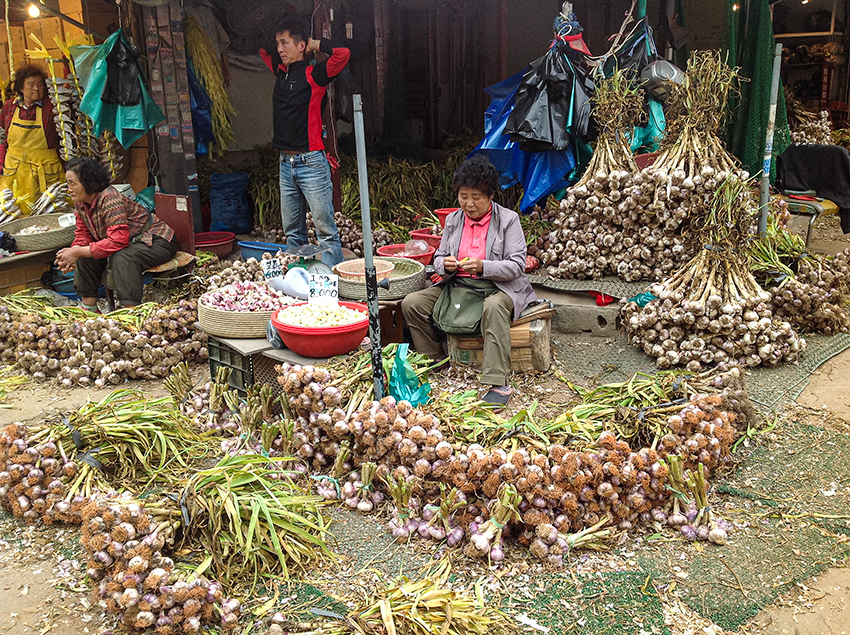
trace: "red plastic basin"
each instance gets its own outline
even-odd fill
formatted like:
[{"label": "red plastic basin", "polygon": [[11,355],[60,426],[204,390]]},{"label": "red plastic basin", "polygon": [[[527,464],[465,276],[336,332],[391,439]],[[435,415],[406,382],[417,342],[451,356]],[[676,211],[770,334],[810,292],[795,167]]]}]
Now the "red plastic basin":
[{"label": "red plastic basin", "polygon": [[442,234],[435,235],[431,233],[430,229],[419,229],[417,230],[411,230],[409,234],[411,238],[424,240],[426,242],[436,250],[440,245],[442,238]]},{"label": "red plastic basin", "polygon": [[447,217],[452,213],[458,210],[460,208],[443,208],[441,209],[434,210],[435,215],[438,217],[441,227],[445,228],[446,222]]},{"label": "red plastic basin", "polygon": [[[278,316],[281,312],[285,312],[288,307],[280,308],[272,314],[271,320],[285,345],[294,352],[305,357],[318,358],[347,354],[356,349],[368,332],[369,324],[368,310],[365,304],[343,301],[339,301],[341,306],[363,312],[364,316],[362,320],[349,324],[331,327],[301,327],[280,322]],[[299,303],[289,306],[299,306],[307,303]]]},{"label": "red plastic basin", "polygon": [[403,257],[415,260],[424,264],[427,265],[432,263],[436,248],[429,244],[429,249],[426,253],[419,255],[403,255],[405,244],[393,244],[380,247],[377,250],[378,255],[386,257]]},{"label": "red plastic basin", "polygon": [[233,232],[204,232],[195,234],[195,246],[196,250],[209,251],[222,258],[231,254],[236,236]]}]

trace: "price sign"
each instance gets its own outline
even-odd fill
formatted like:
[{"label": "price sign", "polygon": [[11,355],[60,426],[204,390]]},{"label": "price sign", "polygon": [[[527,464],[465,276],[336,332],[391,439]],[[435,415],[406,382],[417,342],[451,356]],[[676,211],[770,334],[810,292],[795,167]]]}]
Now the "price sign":
[{"label": "price sign", "polygon": [[310,273],[308,282],[309,288],[308,303],[328,303],[337,304],[339,299],[339,295],[338,276],[334,274],[324,274]]},{"label": "price sign", "polygon": [[265,279],[268,280],[274,278],[283,277],[284,273],[280,260],[276,258],[269,259],[264,259],[260,261]]}]

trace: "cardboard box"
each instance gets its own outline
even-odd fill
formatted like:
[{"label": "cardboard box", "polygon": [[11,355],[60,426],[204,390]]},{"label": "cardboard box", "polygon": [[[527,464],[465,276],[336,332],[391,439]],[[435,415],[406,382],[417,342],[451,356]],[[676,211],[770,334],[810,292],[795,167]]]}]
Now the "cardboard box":
[{"label": "cardboard box", "polygon": [[25,50],[27,46],[25,39],[25,31],[23,26],[12,26],[11,29],[12,36],[13,58],[11,66],[16,69],[24,65],[26,57],[25,54]]},{"label": "cardboard box", "polygon": [[59,11],[67,15],[70,15],[76,13],[82,13],[83,10],[82,5],[82,0],[59,0]]},{"label": "cardboard box", "polygon": [[24,29],[26,33],[27,43],[27,48],[35,48],[36,44],[29,36],[31,33],[35,35],[47,49],[58,47],[54,39],[56,37],[63,38],[62,20],[56,17],[50,17],[24,21]]},{"label": "cardboard box", "polygon": [[[64,40],[69,46],[78,45],[88,45],[93,43],[89,39],[90,36],[81,28],[63,21],[63,25]],[[84,22],[82,13],[65,13],[69,17],[83,24]]]}]

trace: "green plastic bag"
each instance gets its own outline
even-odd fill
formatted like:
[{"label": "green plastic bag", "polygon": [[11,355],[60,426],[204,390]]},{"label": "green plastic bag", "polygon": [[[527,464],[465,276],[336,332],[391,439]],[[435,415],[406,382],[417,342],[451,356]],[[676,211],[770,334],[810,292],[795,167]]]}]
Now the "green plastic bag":
[{"label": "green plastic bag", "polygon": [[428,402],[430,398],[431,388],[429,383],[420,383],[419,378],[412,366],[407,360],[409,345],[405,343],[398,346],[390,374],[389,389],[391,395],[397,400],[405,400],[416,406]]},{"label": "green plastic bag", "polygon": [[641,308],[645,307],[649,303],[654,300],[659,298],[649,292],[645,292],[628,299],[629,302],[634,302]]}]

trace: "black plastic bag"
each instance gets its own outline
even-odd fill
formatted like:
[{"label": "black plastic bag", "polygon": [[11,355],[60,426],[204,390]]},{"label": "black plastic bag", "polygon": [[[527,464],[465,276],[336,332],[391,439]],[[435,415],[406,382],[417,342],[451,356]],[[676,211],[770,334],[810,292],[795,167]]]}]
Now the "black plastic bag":
[{"label": "black plastic bag", "polygon": [[122,33],[106,57],[107,67],[107,81],[101,97],[102,102],[124,106],[134,106],[139,104],[142,96],[139,76],[138,51],[132,47]]},{"label": "black plastic bag", "polygon": [[521,150],[532,152],[551,150],[567,150],[572,137],[586,139],[589,135],[591,103],[594,87],[584,54],[574,49],[566,42],[556,40],[555,44],[541,57],[531,63],[522,80],[515,99],[515,106],[507,121],[506,130],[512,141],[520,143]]},{"label": "black plastic bag", "polygon": [[15,239],[14,235],[4,231],[0,231],[0,250],[4,250],[13,253],[17,251],[16,239]]},{"label": "black plastic bag", "polygon": [[353,95],[359,91],[357,83],[347,65],[341,73],[336,76],[333,81],[334,91],[334,102],[336,118],[348,123],[353,123],[354,119],[353,110]]}]

